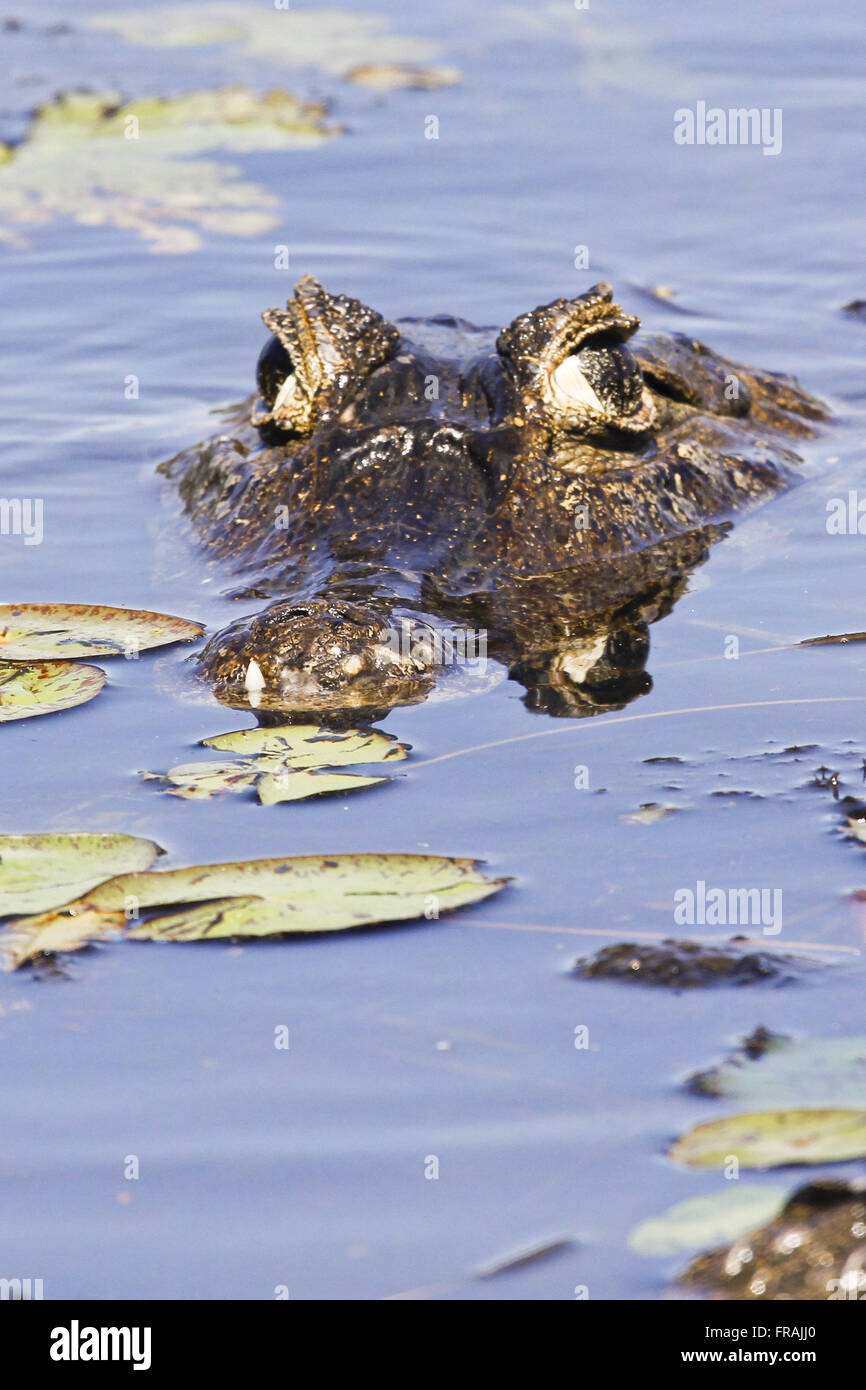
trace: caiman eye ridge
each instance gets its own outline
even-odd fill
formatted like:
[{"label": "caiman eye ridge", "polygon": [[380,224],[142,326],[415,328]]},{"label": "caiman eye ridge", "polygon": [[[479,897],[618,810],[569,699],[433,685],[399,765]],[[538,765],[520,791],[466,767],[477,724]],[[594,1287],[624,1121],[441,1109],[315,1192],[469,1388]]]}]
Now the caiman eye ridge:
[{"label": "caiman eye ridge", "polygon": [[577,717],[619,707],[648,690],[649,626],[668,614],[731,517],[783,489],[799,462],[790,441],[812,436],[825,411],[791,379],[726,360],[686,335],[640,335],[638,318],[622,310],[606,283],[522,314],[498,334],[450,317],[390,323],[375,311],[304,276],[286,306],[263,314],[270,334],[255,368],[258,393],[223,424],[223,433],[165,464],[209,553],[243,577],[243,592],[273,600],[263,611],[242,617],[211,639],[201,658],[201,671],[223,703],[281,717],[336,723],[381,717],[390,706],[458,693],[505,674],[525,686],[528,709]]}]

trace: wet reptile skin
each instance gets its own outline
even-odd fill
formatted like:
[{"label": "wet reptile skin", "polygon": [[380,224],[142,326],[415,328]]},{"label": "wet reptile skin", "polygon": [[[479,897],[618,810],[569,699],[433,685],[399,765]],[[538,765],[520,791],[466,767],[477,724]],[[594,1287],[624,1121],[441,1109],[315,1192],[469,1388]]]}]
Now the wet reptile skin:
[{"label": "wet reptile skin", "polygon": [[866,1297],[866,1189],[862,1181],[849,1182],[820,1178],[797,1189],[773,1220],[726,1246],[695,1258],[681,1276],[681,1282],[711,1296],[742,1300],[863,1301]]},{"label": "wet reptile skin", "polygon": [[[632,337],[640,324],[616,305],[608,285],[529,311],[497,335],[450,317],[390,324],[354,299],[328,294],[312,277],[303,277],[285,309],[263,314],[272,335],[258,362],[259,393],[225,417],[223,432],[161,466],[176,485],[195,535],[236,575],[235,593],[261,607],[210,639],[200,669],[225,704],[293,717],[321,716],[333,722],[381,717],[392,705],[422,701],[462,654],[485,653],[525,686],[527,707],[570,716],[617,708],[648,687],[648,626],[669,611],[731,517],[785,487],[799,461],[788,441],[812,435],[824,412],[792,379],[729,363],[686,335]],[[465,645],[459,629],[476,635]]]}]

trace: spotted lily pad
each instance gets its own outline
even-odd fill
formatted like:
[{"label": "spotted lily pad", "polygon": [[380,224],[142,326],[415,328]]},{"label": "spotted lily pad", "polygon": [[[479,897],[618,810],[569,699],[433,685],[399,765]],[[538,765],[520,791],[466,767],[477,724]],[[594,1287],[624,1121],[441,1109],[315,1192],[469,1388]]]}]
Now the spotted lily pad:
[{"label": "spotted lily pad", "polygon": [[746,1184],[732,1181],[716,1192],[678,1202],[658,1217],[645,1220],[633,1229],[628,1238],[628,1246],[639,1255],[650,1257],[668,1257],[684,1252],[697,1251],[715,1243],[730,1241],[759,1224],[772,1220],[786,1199],[787,1188]]},{"label": "spotted lily pad", "polygon": [[734,1156],[741,1167],[762,1169],[790,1165],[840,1162],[866,1156],[866,1109],[839,1109],[824,1108],[764,1111],[731,1116],[697,1126],[677,1141],[669,1151],[668,1157],[692,1167],[721,1168]]},{"label": "spotted lily pad", "polygon": [[119,833],[82,833],[0,835],[0,916],[45,912],[69,903],[108,878],[147,869],[162,850],[150,840]]},{"label": "spotted lily pad", "polygon": [[184,903],[185,910],[155,917],[128,932],[134,939],[189,940],[218,937],[267,935],[277,933],[334,931],[380,923],[434,916],[497,893],[509,880],[485,878],[475,860],[422,855],[384,854],[310,856],[194,866],[165,872],[125,874],[100,885],[87,895],[87,906],[104,912],[118,911],[134,899],[140,912]]},{"label": "spotted lily pad", "polygon": [[257,727],[203,739],[203,745],[220,751],[237,752],[258,756],[275,756],[289,760],[296,766],[312,768],[360,763],[370,763],[404,759],[408,751],[408,745],[397,743],[392,736],[378,730],[351,730],[343,732],[331,731],[316,725],[287,725],[275,727]]},{"label": "spotted lily pad", "polygon": [[14,721],[65,710],[87,702],[95,697],[105,685],[105,673],[93,666],[61,662],[42,662],[24,665],[0,660],[0,722]]},{"label": "spotted lily pad", "polygon": [[145,778],[170,784],[168,793],[190,799],[205,799],[223,792],[256,790],[262,803],[268,805],[334,792],[343,792],[377,784],[387,778],[319,771],[337,766],[404,760],[410,748],[380,730],[331,732],[314,725],[291,725],[241,730],[205,739],[202,744],[221,752],[246,753],[244,758],[223,762],[210,760],[176,766],[164,774],[143,773]]},{"label": "spotted lily pad", "polygon": [[866,1106],[866,1036],[846,1036],[834,1038],[795,1040],[772,1036],[769,1046],[756,1058],[745,1051],[733,1055],[730,1059],[689,1079],[689,1088],[701,1094],[724,1097],[749,1105],[803,1105]]},{"label": "spotted lily pad", "polygon": [[204,631],[203,624],[145,610],[128,610],[109,606],[57,603],[23,603],[19,604],[0,604],[0,655],[8,661],[38,661],[50,659],[114,655],[134,656],[141,651],[175,642],[190,642],[200,637]]},{"label": "spotted lily pad", "polygon": [[19,919],[0,931],[0,961],[4,970],[12,971],[42,955],[77,951],[97,940],[118,936],[125,924],[125,914],[121,912],[106,913],[85,908],[76,911],[66,912],[52,911]]}]

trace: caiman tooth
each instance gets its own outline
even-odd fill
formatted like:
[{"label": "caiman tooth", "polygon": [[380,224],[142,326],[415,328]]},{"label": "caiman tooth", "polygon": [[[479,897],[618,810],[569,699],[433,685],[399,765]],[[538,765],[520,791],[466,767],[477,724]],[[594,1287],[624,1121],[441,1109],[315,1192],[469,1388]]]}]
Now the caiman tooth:
[{"label": "caiman tooth", "polygon": [[244,680],[245,687],[250,694],[260,692],[264,689],[266,682],[260,667],[254,659],[251,659],[247,667]]}]

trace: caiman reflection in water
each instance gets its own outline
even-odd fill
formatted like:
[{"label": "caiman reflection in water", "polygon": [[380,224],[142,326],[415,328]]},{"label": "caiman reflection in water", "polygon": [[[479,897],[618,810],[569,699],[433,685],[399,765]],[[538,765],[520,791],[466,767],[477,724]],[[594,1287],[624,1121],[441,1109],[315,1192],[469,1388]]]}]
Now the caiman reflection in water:
[{"label": "caiman reflection in water", "polygon": [[227,416],[224,432],[162,465],[176,483],[192,526],[207,548],[242,579],[237,597],[269,601],[212,638],[200,659],[202,673],[225,704],[283,718],[321,717],[325,722],[381,718],[392,706],[422,701],[473,655],[499,663],[526,688],[528,708],[574,717],[617,708],[648,689],[649,626],[670,611],[734,514],[767,499],[790,482],[799,460],[786,441],[811,435],[825,412],[789,378],[737,365],[684,335],[633,337],[640,323],[614,303],[609,285],[529,311],[498,334],[449,317],[391,323],[352,298],[330,295],[311,277],[302,278],[285,310],[268,310],[263,317],[272,334],[257,362],[258,394]]}]

